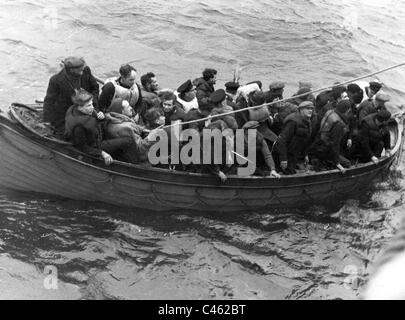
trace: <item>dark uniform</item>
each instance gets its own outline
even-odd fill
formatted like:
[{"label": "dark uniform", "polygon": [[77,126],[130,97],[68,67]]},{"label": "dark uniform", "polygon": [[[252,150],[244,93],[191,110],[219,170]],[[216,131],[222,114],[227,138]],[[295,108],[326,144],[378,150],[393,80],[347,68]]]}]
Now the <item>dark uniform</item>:
[{"label": "dark uniform", "polygon": [[67,111],[72,104],[72,97],[75,93],[75,90],[82,88],[92,94],[93,98],[93,104],[96,110],[98,110],[98,104],[99,86],[95,78],[92,76],[90,68],[86,66],[81,77],[77,79],[70,76],[65,68],[55,75],[51,77],[48,86],[43,108],[43,118],[44,122],[49,122],[55,129],[55,133],[59,135],[63,134],[65,130],[65,116]]}]

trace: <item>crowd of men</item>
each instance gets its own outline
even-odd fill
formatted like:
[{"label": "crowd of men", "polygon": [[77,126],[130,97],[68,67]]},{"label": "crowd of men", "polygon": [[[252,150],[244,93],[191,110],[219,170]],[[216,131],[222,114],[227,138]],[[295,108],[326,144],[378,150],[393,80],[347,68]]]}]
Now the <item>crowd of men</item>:
[{"label": "crowd of men", "polygon": [[[119,77],[106,80],[101,88],[83,58],[69,57],[64,60],[62,71],[51,77],[44,102],[43,120],[51,125],[56,136],[71,141],[76,148],[93,156],[102,157],[108,166],[115,159],[137,164],[148,164],[148,149],[155,143],[159,129],[174,122],[182,123],[214,116],[213,120],[196,122],[183,126],[201,131],[205,128],[225,130],[256,129],[256,175],[269,175],[276,178],[297,173],[300,168],[311,167],[316,171],[337,168],[342,172],[356,163],[372,161],[376,163],[385,149],[385,155],[389,156],[391,143],[388,125],[391,115],[385,105],[391,98],[381,90],[382,86],[378,81],[371,82],[364,90],[356,84],[345,86],[336,85],[333,89],[321,93],[315,97],[311,92],[311,83],[300,82],[297,93],[291,99],[284,99],[284,83],[278,81],[271,83],[267,91],[259,80],[242,85],[234,81],[227,82],[224,89],[216,87],[217,70],[207,68],[202,73],[202,77],[184,82],[175,90],[160,90],[156,75],[150,71],[140,77],[140,85],[137,81],[138,73],[133,66],[126,64],[119,68]],[[234,166],[225,163],[221,165],[179,165],[175,169],[196,172],[208,172],[218,176],[222,181],[226,181],[226,175],[234,173]]]}]

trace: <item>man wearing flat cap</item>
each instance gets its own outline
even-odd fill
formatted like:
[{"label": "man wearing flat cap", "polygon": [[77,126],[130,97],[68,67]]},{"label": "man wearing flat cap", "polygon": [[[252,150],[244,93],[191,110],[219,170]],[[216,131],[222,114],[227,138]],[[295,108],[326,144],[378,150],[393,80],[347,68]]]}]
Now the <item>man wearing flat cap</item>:
[{"label": "man wearing flat cap", "polygon": [[374,113],[367,116],[361,121],[360,126],[360,131],[361,153],[360,161],[365,162],[372,161],[377,164],[378,159],[381,155],[384,148],[388,157],[391,153],[391,145],[389,129],[387,124],[391,117],[391,113],[386,110],[381,110],[377,113]]},{"label": "man wearing flat cap", "polygon": [[85,63],[84,58],[72,57],[68,57],[63,62],[63,69],[57,74],[51,77],[49,83],[43,107],[43,121],[49,123],[55,128],[55,135],[62,136],[65,130],[65,116],[68,109],[72,104],[72,98],[78,90],[83,89],[93,95],[93,104],[100,120],[104,117],[102,114],[98,112],[98,104],[99,86],[96,80],[91,73],[90,69]]},{"label": "man wearing flat cap", "polygon": [[198,101],[196,97],[196,90],[194,86],[191,81],[192,80],[187,80],[187,81],[180,85],[176,91],[175,90],[176,101],[178,105],[182,107],[185,113],[187,113],[191,110],[196,109],[198,109]]},{"label": "man wearing flat cap", "polygon": [[[225,113],[232,112],[233,108],[227,104],[226,99],[226,94],[224,90],[220,89],[215,91],[211,94],[209,98],[209,102],[213,105],[212,115],[217,115]],[[225,115],[221,117],[215,118],[212,120],[223,120],[230,129],[234,130],[238,129],[238,124],[233,113],[228,115]]]},{"label": "man wearing flat cap", "polygon": [[284,121],[284,127],[274,147],[274,158],[278,171],[282,171],[286,174],[296,174],[296,167],[300,158],[308,160],[307,156],[311,137],[312,137],[312,126],[311,119],[314,108],[314,106],[312,102],[307,101],[302,103],[298,106],[298,111],[288,116]]},{"label": "man wearing flat cap", "polygon": [[270,103],[276,100],[277,99],[282,100],[283,98],[283,94],[285,85],[283,82],[277,81],[276,82],[272,82],[269,86],[269,91],[265,92],[266,98],[266,103]]},{"label": "man wearing flat cap", "polygon": [[379,91],[372,100],[367,100],[361,103],[357,109],[357,117],[359,122],[360,122],[367,116],[373,113],[377,113],[381,110],[386,110],[385,103],[390,101],[390,96],[387,94],[381,91]]}]

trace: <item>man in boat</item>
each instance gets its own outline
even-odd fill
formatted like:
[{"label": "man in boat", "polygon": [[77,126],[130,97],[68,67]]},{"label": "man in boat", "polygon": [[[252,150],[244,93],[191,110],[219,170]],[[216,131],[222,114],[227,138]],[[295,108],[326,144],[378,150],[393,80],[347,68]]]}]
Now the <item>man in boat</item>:
[{"label": "man in boat", "polygon": [[180,103],[178,103],[176,97],[174,93],[169,91],[166,91],[159,94],[160,104],[159,109],[161,110],[161,114],[165,116],[165,125],[169,125],[173,123],[178,121],[183,122],[186,118],[186,114],[182,107]]},{"label": "man in boat", "polygon": [[199,105],[202,106],[209,103],[208,101],[209,97],[215,90],[214,86],[216,83],[217,70],[213,69],[207,68],[202,73],[203,77],[194,80],[193,83],[196,87],[196,95]]},{"label": "man in boat", "polygon": [[298,162],[300,158],[304,159],[308,163],[308,157],[307,157],[309,145],[312,134],[312,124],[311,119],[314,108],[313,102],[306,101],[299,104],[297,112],[296,112],[288,116],[284,121],[284,127],[275,144],[273,154],[277,169],[288,175],[295,174]]},{"label": "man in boat", "polygon": [[240,86],[239,83],[232,81],[225,83],[226,102],[230,106],[234,109],[236,104],[235,99],[237,91]]},{"label": "man in boat", "polygon": [[187,81],[180,85],[176,91],[174,93],[177,99],[176,100],[178,104],[180,104],[184,111],[187,113],[191,110],[196,109],[198,109],[199,106],[198,101],[196,95],[196,89],[194,85],[192,84],[191,80],[187,80]]},{"label": "man in boat", "polygon": [[128,150],[129,154],[135,146],[135,142],[129,137],[122,137],[103,140],[103,132],[94,112],[93,99],[92,95],[83,89],[80,89],[72,99],[74,104],[69,108],[66,114],[65,123],[66,136],[78,150],[95,157],[102,157],[106,165],[110,165],[113,161],[111,154],[124,153]]},{"label": "man in boat", "polygon": [[260,123],[256,121],[249,121],[243,126],[244,132],[244,151],[245,155],[249,154],[248,147],[249,149],[248,134],[248,129],[256,129],[256,143],[255,147],[256,153],[256,164],[255,162],[256,169],[254,175],[260,176],[264,176],[268,175],[275,178],[280,178],[280,174],[277,173],[275,163],[271,151],[267,142],[264,136],[259,132]]},{"label": "man in boat", "polygon": [[111,155],[125,162],[136,164],[144,164],[148,163],[148,152],[150,148],[155,142],[150,139],[154,134],[153,132],[143,139],[144,129],[134,121],[132,117],[134,112],[128,101],[120,99],[115,99],[107,110],[104,128],[105,137],[107,140],[112,139],[111,141],[116,141],[113,139],[123,138],[125,148],[121,148]]},{"label": "man in boat", "polygon": [[158,96],[159,86],[157,79],[154,73],[149,72],[141,76],[141,83],[142,85],[141,92],[143,103],[142,110],[140,113],[143,118],[146,111],[152,108],[159,108],[160,104],[160,101]]},{"label": "man in boat", "polygon": [[314,142],[308,152],[316,171],[320,170],[322,166],[337,168],[343,173],[351,166],[351,162],[341,154],[341,146],[345,143],[344,139],[349,131],[349,126],[348,117],[350,116],[351,106],[350,100],[345,99],[338,102],[335,109],[327,111],[321,122],[320,129]]},{"label": "man in boat", "polygon": [[265,99],[266,103],[270,103],[276,100],[276,99],[281,100],[283,99],[283,96],[285,85],[284,83],[279,81],[274,81],[276,82],[272,82],[269,86],[269,91],[266,91],[265,93],[266,97]]},{"label": "man in boat", "polygon": [[[218,89],[211,94],[209,98],[209,103],[211,103],[213,107],[213,109],[211,113],[211,115],[217,115],[232,112],[233,108],[227,104],[225,91],[222,89]],[[234,130],[238,129],[238,124],[233,113],[220,117],[214,119],[219,119],[224,121],[230,129]]]},{"label": "man in boat", "polygon": [[[56,136],[62,137],[65,130],[65,116],[68,109],[72,104],[72,97],[76,92],[82,88],[91,93],[93,98],[93,103],[95,110],[98,110],[98,102],[99,86],[96,80],[93,76],[90,69],[86,64],[83,58],[73,57],[68,57],[63,62],[63,69],[57,74],[51,77],[49,83],[43,107],[43,121],[49,123],[54,127]],[[98,112],[98,116],[101,120],[103,118],[103,114]]]},{"label": "man in boat", "polygon": [[373,113],[377,113],[381,110],[386,110],[385,103],[390,101],[390,97],[389,95],[385,93],[380,91],[375,95],[374,99],[368,100],[363,101],[359,106],[357,109],[357,116],[359,123],[367,116]]},{"label": "man in boat", "polygon": [[327,111],[334,110],[336,106],[340,101],[345,100],[349,100],[349,99],[346,86],[336,86],[332,90],[331,89],[329,102],[320,109],[319,108],[317,112],[318,114],[318,121],[320,122],[323,118]]},{"label": "man in boat", "polygon": [[381,110],[377,113],[374,113],[367,116],[361,121],[360,128],[360,140],[361,146],[360,161],[363,162],[373,161],[374,163],[378,163],[378,159],[381,155],[384,148],[387,156],[390,156],[391,152],[391,148],[390,133],[387,124],[391,117],[391,113],[386,110]]},{"label": "man in boat", "polygon": [[140,86],[136,82],[137,76],[137,72],[135,68],[129,64],[125,64],[120,67],[119,71],[120,77],[116,78],[112,78],[107,80],[102,88],[99,100],[100,109],[105,112],[111,104],[114,99],[120,99],[127,100],[136,113],[140,112],[142,105],[142,97],[141,90]]}]

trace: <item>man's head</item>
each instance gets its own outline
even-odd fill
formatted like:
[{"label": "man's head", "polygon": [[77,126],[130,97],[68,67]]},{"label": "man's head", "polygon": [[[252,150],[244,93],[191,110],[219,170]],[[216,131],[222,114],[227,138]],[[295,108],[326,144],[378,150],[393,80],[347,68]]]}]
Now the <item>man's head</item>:
[{"label": "man's head", "polygon": [[342,100],[348,100],[349,98],[347,91],[347,88],[343,86],[338,86],[334,88],[333,87],[331,94],[333,99],[337,102],[341,101]]},{"label": "man's head", "polygon": [[240,87],[239,83],[235,82],[231,82],[233,81],[225,83],[226,93],[230,93],[228,94],[234,95],[236,94],[239,87]]},{"label": "man's head", "polygon": [[364,93],[362,89],[356,84],[349,84],[347,87],[348,96],[352,103],[357,104],[361,103],[364,97]]},{"label": "man's head", "polygon": [[141,83],[145,90],[149,92],[157,92],[159,89],[159,85],[156,78],[155,74],[151,72],[146,73],[148,74],[142,75],[141,79]]},{"label": "man's head", "polygon": [[265,94],[261,91],[256,91],[249,94],[249,99],[252,106],[256,106],[263,105],[265,102],[265,98],[266,98]]},{"label": "man's head", "polygon": [[391,113],[389,111],[385,110],[382,110],[378,112],[376,116],[377,124],[380,125],[386,124],[391,118]]},{"label": "man's head", "polygon": [[207,81],[209,84],[214,85],[216,84],[216,80],[217,70],[208,68],[206,68],[203,72],[202,74],[205,81]]},{"label": "man's head", "polygon": [[269,89],[273,96],[278,96],[281,100],[284,92],[285,85],[283,82],[279,81],[274,81],[276,82],[272,82],[269,86]]},{"label": "man's head", "polygon": [[336,106],[335,111],[342,115],[346,115],[351,109],[351,104],[350,100],[346,99],[339,101]]},{"label": "man's head", "polygon": [[119,70],[120,76],[121,76],[120,81],[122,85],[128,88],[132,87],[136,82],[137,71],[136,70],[134,67],[128,64],[124,64],[126,65],[122,65]]},{"label": "man's head", "polygon": [[220,89],[215,91],[210,95],[209,99],[210,101],[215,107],[220,106],[224,103],[225,103],[226,95],[225,91],[222,89]]},{"label": "man's head", "polygon": [[125,115],[129,117],[132,117],[134,114],[133,108],[130,106],[128,101],[120,98],[117,98],[112,101],[110,106],[107,111],[110,112],[114,112],[116,113]]},{"label": "man's head", "polygon": [[174,94],[173,93],[169,91],[164,91],[159,97],[161,101],[162,108],[165,113],[167,113],[171,112],[174,108],[174,103],[176,98]]},{"label": "man's head", "polygon": [[72,102],[78,107],[78,110],[85,114],[90,115],[92,114],[94,110],[93,103],[93,97],[90,93],[83,89],[79,89],[73,96],[72,98]]},{"label": "man's head", "polygon": [[369,83],[369,90],[370,88],[369,94],[370,98],[372,97],[379,92],[382,87],[382,84],[376,81],[373,81]]},{"label": "man's head", "polygon": [[78,78],[82,76],[84,69],[86,65],[84,59],[82,58],[72,56],[67,58],[62,62],[67,73],[73,77]]},{"label": "man's head", "polygon": [[148,110],[147,110],[144,117],[147,123],[147,126],[152,129],[156,128],[162,125],[164,125],[165,121],[165,118],[160,112],[157,108],[152,108]]},{"label": "man's head", "polygon": [[377,109],[381,108],[385,106],[385,103],[390,101],[390,97],[389,95],[385,93],[380,91],[375,96],[375,104],[377,108]]},{"label": "man's head", "polygon": [[312,116],[314,109],[314,104],[310,101],[304,101],[298,106],[298,110],[301,115],[306,119],[310,119]]},{"label": "man's head", "polygon": [[187,80],[187,81],[178,87],[177,91],[179,94],[180,99],[185,100],[183,101],[189,102],[193,100],[196,96],[196,91],[195,87],[192,83],[191,80]]}]

